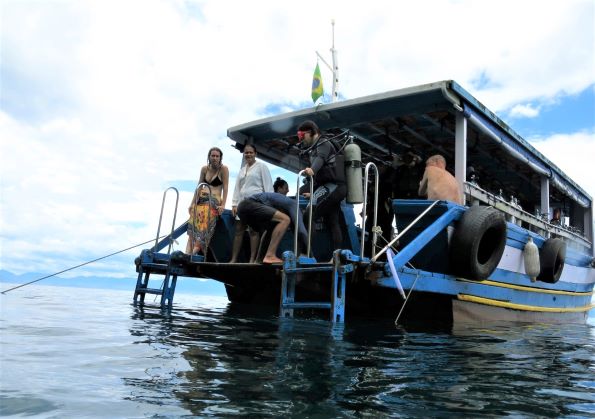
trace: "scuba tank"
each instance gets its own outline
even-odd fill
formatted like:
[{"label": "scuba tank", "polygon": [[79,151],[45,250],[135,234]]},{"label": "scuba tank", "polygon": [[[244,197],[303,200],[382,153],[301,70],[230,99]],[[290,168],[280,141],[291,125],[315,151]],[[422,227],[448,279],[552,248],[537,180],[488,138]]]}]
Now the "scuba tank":
[{"label": "scuba tank", "polygon": [[361,152],[360,147],[351,140],[350,143],[345,146],[344,150],[345,174],[345,178],[347,190],[346,202],[352,204],[358,204],[363,203],[363,188],[362,171]]}]

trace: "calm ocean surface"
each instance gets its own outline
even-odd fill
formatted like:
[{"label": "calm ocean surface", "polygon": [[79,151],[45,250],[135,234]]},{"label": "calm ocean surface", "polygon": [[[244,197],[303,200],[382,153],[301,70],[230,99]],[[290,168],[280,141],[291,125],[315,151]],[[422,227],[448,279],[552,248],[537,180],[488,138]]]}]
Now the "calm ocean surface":
[{"label": "calm ocean surface", "polygon": [[136,308],[131,303],[133,292],[31,285],[0,296],[0,416],[33,417],[225,417],[251,415],[257,417],[434,417],[438,416],[595,417],[595,319],[591,317],[587,325],[544,325],[498,324],[442,330],[395,327],[391,320],[376,321],[347,319],[347,325],[334,327],[322,320],[279,319],[269,312],[230,305],[225,298],[177,293],[172,317],[165,317],[154,307]]}]

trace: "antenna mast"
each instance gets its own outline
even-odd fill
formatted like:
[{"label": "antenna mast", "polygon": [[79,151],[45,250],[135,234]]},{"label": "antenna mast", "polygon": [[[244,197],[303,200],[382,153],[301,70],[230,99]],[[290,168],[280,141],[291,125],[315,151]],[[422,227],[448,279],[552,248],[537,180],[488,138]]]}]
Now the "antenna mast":
[{"label": "antenna mast", "polygon": [[332,70],[333,75],[332,96],[332,102],[336,102],[338,99],[338,64],[337,57],[338,53],[335,48],[334,41],[334,31],[335,21],[333,18],[331,22],[332,24],[332,45],[331,49],[333,69]]},{"label": "antenna mast", "polygon": [[317,55],[320,59],[331,71],[333,76],[332,93],[332,102],[337,102],[338,98],[338,61],[337,57],[338,53],[335,47],[334,38],[334,32],[335,20],[333,19],[331,20],[332,28],[332,46],[330,50],[332,59],[332,66],[328,64],[320,54],[316,51]]}]

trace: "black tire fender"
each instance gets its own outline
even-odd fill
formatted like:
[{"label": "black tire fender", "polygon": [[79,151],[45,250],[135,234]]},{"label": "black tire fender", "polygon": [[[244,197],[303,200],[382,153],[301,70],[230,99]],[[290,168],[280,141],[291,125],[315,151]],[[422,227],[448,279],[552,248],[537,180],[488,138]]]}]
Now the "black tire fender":
[{"label": "black tire fender", "polygon": [[469,279],[480,280],[486,279],[496,268],[503,254],[507,238],[507,229],[505,217],[501,212],[491,207],[473,206],[466,211],[458,222],[450,244],[450,257],[451,269],[455,274]]},{"label": "black tire fender", "polygon": [[536,278],[542,282],[551,283],[556,283],[560,278],[564,267],[566,254],[566,243],[562,240],[558,238],[550,238],[545,241],[539,252],[540,254],[540,275]]}]

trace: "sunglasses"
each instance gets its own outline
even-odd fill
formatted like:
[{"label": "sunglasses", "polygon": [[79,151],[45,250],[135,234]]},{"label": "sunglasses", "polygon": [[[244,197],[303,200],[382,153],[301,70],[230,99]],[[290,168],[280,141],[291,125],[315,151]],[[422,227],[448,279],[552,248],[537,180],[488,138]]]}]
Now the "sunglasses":
[{"label": "sunglasses", "polygon": [[299,142],[303,141],[305,136],[308,131],[297,131],[297,135],[298,139]]}]

